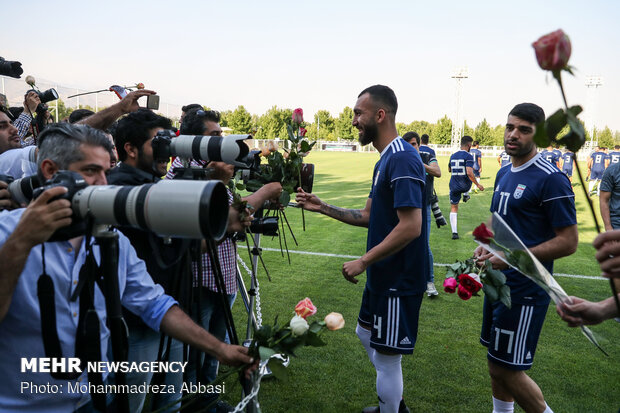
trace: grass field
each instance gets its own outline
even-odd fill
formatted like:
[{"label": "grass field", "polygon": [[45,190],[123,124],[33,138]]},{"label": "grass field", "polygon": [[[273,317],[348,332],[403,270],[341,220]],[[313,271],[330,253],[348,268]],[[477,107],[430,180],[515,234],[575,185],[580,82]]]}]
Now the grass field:
[{"label": "grass field", "polygon": [[[277,314],[283,320],[291,316],[294,305],[303,297],[310,297],[318,308],[317,318],[333,311],[341,312],[347,321],[344,329],[323,335],[329,345],[319,348],[306,348],[290,363],[289,380],[284,382],[269,378],[262,383],[259,399],[263,412],[359,412],[365,406],[376,404],[375,373],[354,331],[365,279],[362,274],[357,285],[349,284],[341,275],[342,258],[291,254],[291,264],[277,252],[263,251],[273,282],[268,282],[261,269],[259,275],[263,322],[271,323]],[[425,297],[421,310],[418,338],[413,356],[403,356],[404,398],[412,412],[488,412],[492,410],[490,385],[486,365],[486,350],[478,343],[483,297],[474,297],[467,302],[442,291],[445,268],[435,266],[435,282],[440,293],[438,298],[431,300]],[[587,341],[577,329],[567,328],[551,306],[540,338],[534,366],[529,373],[540,386],[548,403],[555,412],[617,412],[620,404],[620,326],[612,320],[591,328],[611,357],[606,357]],[[367,197],[374,164],[378,158],[378,154],[316,152],[307,159],[317,166],[313,192],[329,203],[348,208],[362,208]],[[306,231],[302,232],[301,211],[289,208],[285,211],[300,245],[294,246],[289,233],[287,238],[289,249],[294,250],[359,256],[365,252],[366,229],[352,227],[320,215],[306,213]],[[459,209],[459,240],[452,241],[450,227],[432,228],[430,240],[436,263],[449,263],[471,256],[475,245],[471,235],[473,228],[488,218],[494,177],[498,167],[496,159],[484,158],[482,183],[488,190],[475,195]],[[572,256],[556,261],[555,272],[593,276],[600,275],[591,243],[596,231],[580,187],[575,186],[580,237],[578,251]],[[597,301],[610,296],[609,283],[595,278],[586,279],[558,277],[558,281],[569,294]],[[447,158],[439,158],[444,176],[435,183],[445,217],[449,214]],[[247,319],[239,299],[234,309],[239,336],[244,336]],[[238,403],[240,391],[238,384],[226,382],[226,399],[232,404]],[[279,240],[262,238],[263,247],[279,248]],[[248,263],[247,252],[240,248],[241,257]]]}]

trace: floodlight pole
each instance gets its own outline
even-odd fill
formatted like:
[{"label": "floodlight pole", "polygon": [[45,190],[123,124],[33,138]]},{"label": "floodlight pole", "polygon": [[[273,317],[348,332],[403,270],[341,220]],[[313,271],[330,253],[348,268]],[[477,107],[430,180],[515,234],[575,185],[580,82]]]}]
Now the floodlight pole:
[{"label": "floodlight pole", "polygon": [[588,115],[587,118],[587,122],[586,126],[590,129],[591,140],[590,141],[590,150],[594,149],[593,148],[594,142],[594,135],[596,130],[597,100],[598,95],[597,91],[599,87],[603,85],[603,78],[600,76],[586,76],[585,86],[587,87],[587,93],[586,100],[587,104],[586,109]]},{"label": "floodlight pole", "polygon": [[463,81],[468,78],[468,68],[464,66],[455,69],[451,78],[456,79],[455,100],[455,113],[452,122],[451,145],[452,149],[455,150],[460,146],[460,140],[461,140],[464,127],[464,122],[462,104],[462,95]]}]

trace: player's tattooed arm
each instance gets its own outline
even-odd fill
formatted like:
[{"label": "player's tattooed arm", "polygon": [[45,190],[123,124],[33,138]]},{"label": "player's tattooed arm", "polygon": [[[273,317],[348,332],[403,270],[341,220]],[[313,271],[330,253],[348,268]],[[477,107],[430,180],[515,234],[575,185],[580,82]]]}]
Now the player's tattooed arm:
[{"label": "player's tattooed arm", "polygon": [[368,227],[370,211],[371,199],[369,198],[364,209],[348,209],[335,206],[324,203],[321,204],[320,211],[323,214],[331,217],[345,223],[356,226]]}]

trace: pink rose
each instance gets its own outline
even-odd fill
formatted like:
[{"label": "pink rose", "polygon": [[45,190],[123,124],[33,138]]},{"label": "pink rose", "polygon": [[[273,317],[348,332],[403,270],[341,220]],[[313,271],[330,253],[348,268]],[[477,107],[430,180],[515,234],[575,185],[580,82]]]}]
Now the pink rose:
[{"label": "pink rose", "polygon": [[324,322],[326,323],[326,327],[330,330],[337,330],[343,328],[345,324],[345,321],[341,313],[333,312],[331,313],[330,313],[325,317]]},{"label": "pink rose", "polygon": [[482,287],[482,283],[480,283],[478,274],[471,273],[473,274],[460,274],[458,277],[458,281],[460,284],[459,288],[463,288],[467,290],[473,294],[477,293]]},{"label": "pink rose", "polygon": [[489,244],[490,240],[494,236],[492,232],[488,229],[484,223],[482,223],[477,227],[476,227],[472,233],[472,234],[476,240],[480,242],[485,244]]},{"label": "pink rose", "polygon": [[443,284],[444,288],[444,291],[448,293],[454,293],[456,290],[457,286],[457,282],[455,278],[449,277],[447,278],[446,278]]},{"label": "pink rose", "polygon": [[307,130],[307,129],[300,127],[299,130],[299,136],[304,137],[306,136]]},{"label": "pink rose", "polygon": [[570,39],[561,29],[541,37],[537,41],[532,44],[535,50],[536,57],[539,65],[543,70],[558,71],[563,69],[566,67],[571,54],[571,46]]},{"label": "pink rose", "polygon": [[317,311],[317,309],[313,304],[310,299],[306,297],[306,298],[302,300],[296,305],[295,309],[295,313],[301,317],[305,319],[309,316],[314,315]]},{"label": "pink rose", "polygon": [[463,285],[459,285],[458,290],[458,296],[463,300],[467,300],[471,298],[472,294],[472,292],[466,289]]},{"label": "pink rose", "polygon": [[297,124],[301,124],[303,121],[303,110],[300,108],[298,108],[294,110],[292,116],[292,122]]}]

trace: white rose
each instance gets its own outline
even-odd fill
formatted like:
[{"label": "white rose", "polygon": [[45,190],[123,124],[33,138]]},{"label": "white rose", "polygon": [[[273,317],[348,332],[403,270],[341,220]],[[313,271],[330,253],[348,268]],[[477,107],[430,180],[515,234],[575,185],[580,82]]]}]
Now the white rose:
[{"label": "white rose", "polygon": [[33,86],[35,85],[35,78],[33,76],[29,75],[27,77],[26,75],[25,81],[28,85]]},{"label": "white rose", "polygon": [[297,315],[295,315],[291,320],[289,324],[292,332],[294,336],[300,336],[304,334],[309,328],[307,321],[303,318]]}]

